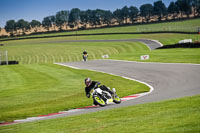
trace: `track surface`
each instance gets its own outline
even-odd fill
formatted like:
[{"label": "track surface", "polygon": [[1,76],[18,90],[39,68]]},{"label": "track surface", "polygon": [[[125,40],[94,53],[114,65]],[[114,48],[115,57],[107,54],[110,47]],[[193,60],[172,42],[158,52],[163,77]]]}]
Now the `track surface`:
[{"label": "track surface", "polygon": [[[135,79],[145,82],[154,87],[154,91],[148,95],[144,96],[144,97],[133,100],[128,101],[121,104],[98,109],[98,110],[102,110],[110,108],[115,108],[133,105],[138,104],[153,102],[170,99],[182,97],[187,96],[191,96],[195,95],[200,94],[200,65],[188,64],[156,63],[144,63],[124,61],[110,60],[92,60],[94,61],[80,62],[62,63],[60,64],[79,68],[84,69],[94,70],[104,72]],[[97,110],[95,110],[88,110],[88,112],[93,112]]]},{"label": "track surface", "polygon": [[73,42],[126,42],[124,41],[133,42],[141,42],[148,46],[150,50],[151,49],[152,50],[157,48],[163,46],[161,43],[156,40],[144,39],[121,39],[119,40],[72,40],[58,41],[54,41],[42,42],[45,43],[58,43]]}]

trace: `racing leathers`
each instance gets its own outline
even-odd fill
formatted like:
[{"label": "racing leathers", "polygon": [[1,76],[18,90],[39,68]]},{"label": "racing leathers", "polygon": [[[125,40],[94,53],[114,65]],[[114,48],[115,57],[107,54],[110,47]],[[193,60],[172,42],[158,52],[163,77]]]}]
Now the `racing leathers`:
[{"label": "racing leathers", "polygon": [[[86,96],[89,98],[90,98],[90,92],[92,89],[96,89],[98,86],[98,85],[102,84],[100,82],[96,81],[91,81],[93,82],[89,85],[91,86],[85,87]],[[112,95],[115,93],[109,89],[107,89],[109,88],[104,85],[102,85],[99,87],[101,90],[107,91]]]}]

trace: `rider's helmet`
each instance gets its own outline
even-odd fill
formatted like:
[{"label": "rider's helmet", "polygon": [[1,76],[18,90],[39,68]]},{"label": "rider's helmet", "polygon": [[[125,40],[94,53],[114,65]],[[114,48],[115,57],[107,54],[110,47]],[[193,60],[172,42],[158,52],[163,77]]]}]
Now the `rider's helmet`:
[{"label": "rider's helmet", "polygon": [[87,87],[91,85],[92,81],[90,78],[86,78],[85,80],[85,84]]}]

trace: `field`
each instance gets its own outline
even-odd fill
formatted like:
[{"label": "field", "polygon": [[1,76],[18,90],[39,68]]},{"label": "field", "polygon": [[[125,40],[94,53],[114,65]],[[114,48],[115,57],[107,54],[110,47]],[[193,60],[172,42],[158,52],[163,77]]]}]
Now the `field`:
[{"label": "field", "polygon": [[[150,89],[143,84],[107,74],[83,70],[77,70],[52,64],[56,62],[64,62],[81,61],[81,54],[83,50],[87,50],[89,54],[89,60],[97,59],[101,59],[101,55],[107,54],[113,59],[137,61],[141,61],[139,56],[149,54],[151,59],[144,61],[148,62],[187,63],[200,64],[200,48],[191,49],[187,48],[149,50],[148,47],[140,42],[64,42],[70,40],[99,40],[144,38],[157,40],[166,45],[172,45],[183,39],[187,39],[200,40],[199,34],[180,34],[164,33],[162,34],[135,34],[119,35],[73,36],[66,37],[44,38],[7,41],[1,42],[6,46],[0,46],[0,52],[8,50],[8,56],[9,60],[15,60],[19,61],[20,65],[0,66],[0,122],[7,121],[45,114],[59,112],[57,111],[67,110],[92,104],[92,100],[85,97],[84,86],[84,77],[90,77],[101,82],[111,87],[116,87],[120,97],[141,92],[145,92]],[[9,127],[0,127],[0,132],[66,132],[74,131],[79,132],[95,132],[99,131],[106,132],[117,132],[121,131],[128,132],[128,129],[133,129],[138,132],[145,130],[147,132],[163,132],[167,131],[178,132],[188,131],[195,132],[200,130],[199,124],[199,119],[194,119],[199,117],[199,96],[185,98],[162,102],[140,105],[90,114],[52,120],[8,126]],[[137,26],[127,26],[114,28],[83,31],[79,31],[84,33],[126,32],[133,32],[137,30]],[[178,27],[179,22],[172,22],[174,23],[144,25],[144,27],[138,27],[141,29],[146,27],[162,27],[159,25],[173,26]],[[190,24],[195,27],[200,25],[198,19],[180,22],[183,26]],[[97,122],[97,126],[92,126],[93,121]],[[115,117],[118,112],[121,117]],[[185,125],[185,131],[180,127]],[[55,34],[66,34],[68,32]],[[103,119],[107,116],[110,116],[105,120]],[[128,128],[124,130],[125,124]],[[194,112],[190,115],[188,115],[189,112]],[[6,58],[2,54],[2,59]],[[180,123],[179,119],[184,119]],[[86,120],[90,121],[87,125]],[[156,114],[152,112],[160,112]],[[147,117],[142,117],[143,114]],[[86,123],[82,125],[79,123]],[[32,131],[29,130],[31,127]],[[176,127],[171,126],[176,125]]]}]

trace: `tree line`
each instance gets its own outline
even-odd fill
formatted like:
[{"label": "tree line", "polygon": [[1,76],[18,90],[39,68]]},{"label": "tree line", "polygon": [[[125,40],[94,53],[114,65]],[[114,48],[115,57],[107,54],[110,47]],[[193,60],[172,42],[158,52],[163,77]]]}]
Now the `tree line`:
[{"label": "tree line", "polygon": [[55,31],[57,26],[61,30],[67,30],[68,28],[73,29],[73,28],[80,29],[86,29],[87,26],[94,27],[105,25],[110,26],[117,23],[119,25],[131,23],[138,23],[138,20],[141,20],[141,23],[146,23],[151,22],[153,18],[155,22],[156,21],[160,21],[163,19],[167,20],[171,17],[170,19],[179,19],[184,17],[182,16],[186,16],[189,18],[191,14],[194,17],[200,16],[200,0],[178,0],[175,2],[171,2],[168,7],[161,1],[163,0],[159,0],[151,4],[145,4],[141,5],[139,9],[134,6],[127,7],[127,5],[120,9],[116,9],[116,10],[112,12],[109,10],[104,10],[100,9],[92,10],[89,9],[85,11],[80,10],[79,8],[74,8],[71,10],[64,10],[57,12],[55,15],[44,17],[41,23],[39,20],[33,20],[30,22],[21,19],[16,22],[14,20],[10,20],[6,22],[5,30],[12,35],[19,34],[17,31],[21,31],[24,34],[31,29],[33,29],[36,34],[41,26],[49,31],[52,27]]}]

